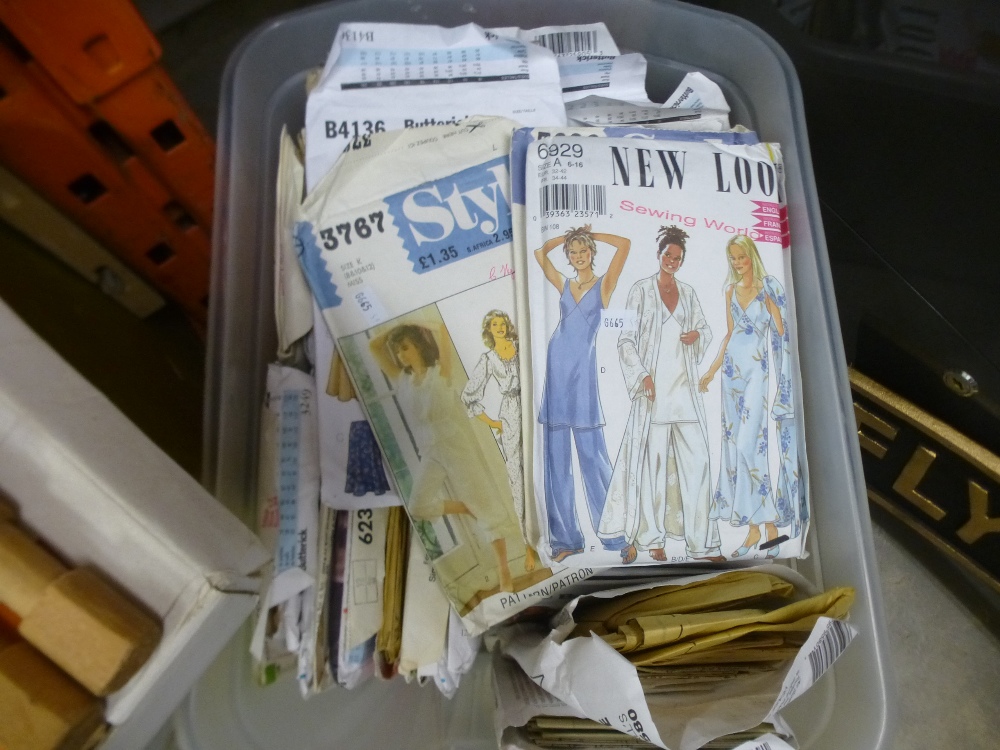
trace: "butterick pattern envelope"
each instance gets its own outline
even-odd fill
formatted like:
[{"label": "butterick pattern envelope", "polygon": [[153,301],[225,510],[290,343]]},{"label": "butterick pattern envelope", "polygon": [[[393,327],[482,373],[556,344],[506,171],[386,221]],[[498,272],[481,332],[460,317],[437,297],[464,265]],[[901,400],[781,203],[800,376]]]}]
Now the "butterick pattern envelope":
[{"label": "butterick pattern envelope", "polygon": [[531,453],[530,481],[538,536],[532,539],[543,559],[566,565],[596,566],[760,559],[801,556],[809,517],[794,319],[780,149],[775,143],[725,142],[730,133],[673,142],[622,129],[615,135],[537,137],[539,131],[518,131],[515,144],[526,139],[524,177],[525,250],[517,259],[530,322],[530,406],[525,406],[524,422]]}]

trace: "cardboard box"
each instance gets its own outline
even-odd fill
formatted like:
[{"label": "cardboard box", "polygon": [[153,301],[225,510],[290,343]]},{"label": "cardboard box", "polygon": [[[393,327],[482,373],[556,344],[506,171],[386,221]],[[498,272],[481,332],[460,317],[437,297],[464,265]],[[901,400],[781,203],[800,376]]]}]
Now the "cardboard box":
[{"label": "cardboard box", "polygon": [[106,719],[114,727],[101,748],[131,750],[142,747],[153,737],[204,670],[254,608],[259,586],[259,572],[270,558],[255,536],[26,326],[7,306],[0,303],[0,491],[19,505],[21,523],[47,541],[69,565],[90,565],[106,573],[163,620],[163,639],[145,666],[121,689],[108,697]]}]

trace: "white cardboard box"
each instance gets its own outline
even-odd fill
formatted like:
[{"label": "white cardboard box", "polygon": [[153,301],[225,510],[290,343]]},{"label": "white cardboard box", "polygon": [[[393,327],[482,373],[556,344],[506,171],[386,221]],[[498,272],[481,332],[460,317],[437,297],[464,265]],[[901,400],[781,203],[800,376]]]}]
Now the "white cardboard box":
[{"label": "white cardboard box", "polygon": [[129,750],[145,746],[256,605],[260,570],[270,558],[255,536],[21,321],[7,306],[0,302],[0,489],[20,507],[21,522],[47,541],[69,563],[95,565],[140,600],[163,621],[164,637],[147,664],[126,686],[108,698],[106,718],[115,727],[101,748]]}]

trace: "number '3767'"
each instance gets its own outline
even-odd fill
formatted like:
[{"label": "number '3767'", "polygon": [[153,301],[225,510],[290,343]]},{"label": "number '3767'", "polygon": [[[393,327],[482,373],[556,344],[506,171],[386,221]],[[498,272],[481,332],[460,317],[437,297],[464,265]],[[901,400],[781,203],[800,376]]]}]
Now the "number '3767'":
[{"label": "number '3767'", "polygon": [[372,236],[373,230],[380,233],[384,233],[383,224],[384,216],[382,210],[355,219],[338,224],[334,227],[321,229],[319,233],[324,248],[331,251],[336,250],[340,245],[341,240],[348,245],[352,244],[352,229],[354,239],[367,239]]}]

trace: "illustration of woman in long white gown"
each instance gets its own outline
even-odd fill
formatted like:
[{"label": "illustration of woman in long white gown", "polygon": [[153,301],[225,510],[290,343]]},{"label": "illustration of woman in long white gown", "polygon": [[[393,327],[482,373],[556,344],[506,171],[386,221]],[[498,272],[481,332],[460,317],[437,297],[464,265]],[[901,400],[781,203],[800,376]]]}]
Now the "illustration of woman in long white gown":
[{"label": "illustration of woman in long white gown", "polygon": [[[713,512],[718,517],[728,517],[732,526],[749,526],[745,541],[731,556],[740,558],[762,543],[761,525],[767,538],[761,547],[769,558],[778,557],[778,526],[789,525],[798,515],[800,490],[794,435],[794,411],[791,398],[790,358],[785,294],[778,280],[767,274],[754,241],[747,235],[735,235],[726,245],[730,269],[726,290],[728,332],[722,342],[716,359],[698,384],[704,393],[717,371],[722,369],[722,451]],[[775,420],[781,446],[780,468],[776,494],[769,467],[769,417]],[[779,377],[770,415],[767,404],[771,372]]]},{"label": "illustration of woman in long white gown", "polygon": [[[535,568],[537,558],[525,532],[525,520],[521,417],[521,392],[519,370],[519,345],[517,332],[509,315],[501,310],[491,310],[485,315],[482,325],[482,338],[487,350],[479,359],[462,393],[462,398],[470,417],[478,418],[499,434],[516,514],[526,541],[525,570],[530,571]],[[501,399],[497,419],[491,418],[485,411],[483,400],[490,379],[495,379],[500,389]]]},{"label": "illustration of woman in long white gown", "polygon": [[401,324],[369,341],[370,350],[384,373],[394,382],[398,400],[408,419],[421,459],[407,502],[407,510],[415,520],[433,521],[445,515],[464,514],[474,518],[481,533],[490,543],[496,558],[501,591],[513,591],[504,533],[510,524],[511,489],[506,481],[496,481],[467,416],[459,394],[451,385],[450,340],[442,325],[439,334],[441,347],[431,330],[421,325]]},{"label": "illustration of woman in long white gown", "polygon": [[[666,539],[683,537],[688,557],[721,561],[719,531],[711,516],[712,502],[707,419],[698,386],[698,367],[713,337],[694,289],[675,277],[684,262],[688,234],[677,226],[661,227],[657,239],[658,272],[634,283],[628,295],[627,309],[635,313],[636,328],[622,332],[617,343],[620,363],[631,406],[620,450],[616,460],[598,537],[624,537],[628,545],[622,551],[623,564],[634,563],[638,550],[646,550],[654,561],[666,562]],[[676,489],[683,529],[672,528],[668,521],[670,487]]]}]

